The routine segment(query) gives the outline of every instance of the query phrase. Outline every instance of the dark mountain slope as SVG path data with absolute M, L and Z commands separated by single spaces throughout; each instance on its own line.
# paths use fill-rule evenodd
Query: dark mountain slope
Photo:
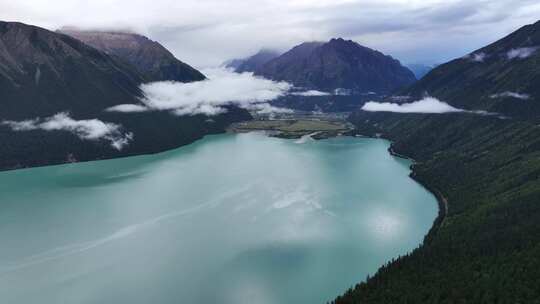
M 469 114 L 410 114 L 357 112 L 349 118 L 358 127 L 360 134 L 385 136 L 393 141 L 392 148 L 394 152 L 412 157 L 417 161 L 413 167 L 413 177 L 439 196 L 441 210 L 440 215 L 421 247 L 409 254 L 386 265 L 374 276 L 337 299 L 336 303 L 537 303 L 540 296 L 538 281 L 540 277 L 540 143 L 539 111 L 531 106 L 529 115 L 519 115 L 509 119 Z M 533 90 L 534 76 L 522 77 L 518 71 L 537 71 L 539 66 L 533 55 L 523 59 L 529 66 L 518 60 L 513 67 L 501 57 L 510 50 L 529 46 L 536 43 L 537 29 L 540 23 L 525 27 L 480 51 L 490 55 L 484 58 L 485 65 L 476 66 L 481 62 L 469 62 L 459 59 L 434 70 L 408 92 L 420 91 L 427 86 L 456 104 L 474 108 L 485 106 L 492 109 L 500 103 L 487 104 L 471 98 L 468 104 L 457 98 L 461 86 L 465 86 L 465 94 L 478 94 L 469 83 L 479 79 L 481 92 L 493 92 L 493 88 L 510 89 L 519 83 L 510 76 L 516 76 L 529 89 Z M 533 97 L 527 100 L 513 100 L 514 103 L 536 103 L 534 92 L 528 91 Z M 465 72 L 462 82 L 457 71 Z
M 244 59 L 239 59 L 233 60 L 226 65 L 226 67 L 233 68 L 236 72 L 240 73 L 247 72 L 253 72 L 255 71 L 271 60 L 277 58 L 280 54 L 277 52 L 270 50 L 262 50 L 254 55 Z
M 230 107 L 228 113 L 209 118 L 202 115 L 178 117 L 166 112 L 126 113 L 108 113 L 104 109 L 120 104 L 137 104 L 142 94 L 139 86 L 146 78 L 130 65 L 66 35 L 19 23 L 0 22 L 0 170 L 32 166 L 62 163 L 75 160 L 81 161 L 157 152 L 187 144 L 207 134 L 222 132 L 229 123 L 251 118 L 246 111 Z M 35 119 L 43 119 L 60 112 L 69 112 L 74 120 L 99 119 L 104 122 L 119 125 L 123 134 L 133 133 L 133 139 L 121 151 L 112 146 L 110 141 L 100 139 L 84 140 L 67 130 L 40 130 L 14 131 L 5 121 L 26 121 L 30 123 Z M 76 130 L 81 127 L 65 121 L 64 129 Z
M 540 291 L 537 287 L 540 274 L 540 132 L 538 122 L 500 119 L 467 114 L 424 115 L 418 114 L 373 114 L 359 113 L 351 118 L 362 134 L 371 135 L 380 134 L 394 141 L 393 150 L 400 154 L 412 157 L 418 162 L 413 166 L 413 177 L 434 193 L 440 195 L 442 213 L 421 247 L 413 252 L 388 264 L 365 283 L 360 284 L 334 302 L 339 304 L 346 303 L 536 303 L 540 295 Z M 442 198 L 447 200 L 448 214 Z
M 143 81 L 143 77 L 131 67 L 70 37 L 19 23 L 0 22 L 0 100 L 2 104 L 1 119 L 15 119 L 51 115 L 61 111 L 67 110 L 66 105 L 71 109 L 94 114 L 113 104 L 134 102 L 141 94 L 138 85 Z
M 513 116 L 525 116 L 536 115 L 540 113 L 540 49 L 540 21 L 535 24 L 528 25 L 500 40 L 476 51 L 467 56 L 452 61 L 436 68 L 415 84 L 401 93 L 417 97 L 427 93 L 455 106 L 470 109 L 477 109 L 498 112 Z M 512 96 L 524 96 L 524 100 Z M 520 95 L 510 94 L 515 93 Z
M 184 82 L 188 82 L 204 80 L 205 76 L 200 72 L 183 62 L 175 58 L 173 54 L 160 44 L 145 37 L 134 33 L 95 31 L 85 31 L 67 28 L 64 28 L 59 31 L 84 42 L 85 43 L 110 55 L 116 56 L 132 65 L 144 76 L 146 81 L 159 81 L 170 80 Z
M 130 113 L 110 113 L 106 112 L 96 117 L 104 122 L 120 124 L 123 132 L 129 132 L 133 134 L 133 139 L 120 151 L 112 147 L 110 143 L 104 140 L 88 141 L 66 131 L 51 131 L 37 130 L 21 132 L 14 131 L 6 126 L 0 125 L 0 170 L 59 164 L 75 161 L 86 161 L 153 153 L 157 153 L 189 144 L 209 134 L 223 133 L 230 123 L 251 119 L 251 117 L 247 111 L 234 107 L 230 107 L 227 113 L 211 117 L 201 115 L 177 117 L 166 112 Z M 72 111 L 73 117 L 81 119 L 86 118 L 79 115 Z
M 379 93 L 386 93 L 414 82 L 415 78 L 411 71 L 404 67 L 396 60 L 377 51 L 362 46 L 354 42 L 341 39 L 333 39 L 327 43 L 313 42 L 299 45 L 277 58 L 270 61 L 260 68 L 256 70 L 256 74 L 275 80 L 281 80 L 290 82 L 297 86 L 321 90 L 330 91 L 340 88 L 350 89 L 360 93 L 372 91 Z

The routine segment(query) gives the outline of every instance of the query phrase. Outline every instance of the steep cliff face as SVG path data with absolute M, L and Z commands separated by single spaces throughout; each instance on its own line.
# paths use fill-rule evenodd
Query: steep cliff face
M 159 43 L 151 40 L 144 36 L 132 33 L 122 32 L 90 31 L 84 31 L 71 28 L 65 28 L 58 31 L 75 38 L 89 45 L 110 55 L 115 56 L 127 62 L 132 65 L 144 76 L 146 81 L 158 81 L 169 80 L 183 82 L 188 82 L 204 80 L 205 76 L 200 72 L 187 64 L 179 60 L 169 51 Z
M 270 61 L 255 71 L 256 74 L 275 80 L 282 80 L 290 82 L 297 86 L 327 91 L 338 89 L 346 89 L 361 93 L 368 92 L 387 93 L 404 86 L 409 85 L 415 81 L 413 73 L 391 57 L 374 50 L 364 47 L 350 40 L 345 40 L 341 39 L 333 39 L 326 43 L 312 42 L 300 44 L 284 54 Z

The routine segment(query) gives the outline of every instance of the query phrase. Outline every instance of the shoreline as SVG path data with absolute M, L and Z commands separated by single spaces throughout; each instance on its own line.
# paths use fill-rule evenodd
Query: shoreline
M 410 167 L 410 171 L 409 177 L 428 191 L 436 198 L 438 207 L 438 213 L 431 227 L 425 235 L 421 243 L 415 248 L 404 255 L 396 257 L 396 261 L 405 257 L 422 247 L 429 244 L 433 238 L 434 234 L 441 228 L 448 214 L 449 207 L 447 198 L 440 190 L 435 188 L 427 181 L 418 176 L 414 165 L 416 162 L 413 158 L 395 151 L 394 144 L 392 140 L 384 136 L 369 136 L 359 134 L 357 129 L 351 129 L 344 133 L 320 132 L 321 136 L 310 134 L 306 135 L 313 135 L 312 139 L 319 140 L 342 136 L 349 136 L 357 138 L 366 138 L 387 140 L 391 143 L 387 150 L 390 155 L 410 161 L 413 163 Z M 194 144 L 208 136 L 228 134 L 237 134 L 261 131 L 271 131 L 266 133 L 266 136 L 287 139 L 297 139 L 302 137 L 289 137 L 270 134 L 276 130 L 248 130 L 241 132 L 231 131 L 230 127 L 221 132 L 217 132 L 205 134 L 188 142 L 175 147 L 161 150 L 155 152 L 139 153 L 132 153 L 114 157 L 94 159 L 70 162 L 71 161 L 45 164 L 41 165 L 6 169 L 0 167 L 0 173 L 11 171 L 38 168 L 42 168 L 52 166 L 57 166 L 73 164 L 116 159 L 130 157 L 154 155 L 170 151 Z M 375 276 L 385 265 L 380 265 L 372 276 Z M 358 284 L 368 282 L 365 280 L 361 280 Z
M 55 160 L 46 162 L 38 163 L 34 165 L 7 167 L 0 167 L 0 173 L 37 168 L 74 164 L 117 159 L 130 157 L 154 155 L 166 152 L 190 145 L 198 141 L 203 139 L 207 136 L 231 133 L 240 133 L 256 131 L 263 131 L 276 132 L 276 134 L 269 134 L 269 136 L 285 139 L 300 139 L 304 134 L 299 133 L 292 136 L 283 136 L 274 130 L 270 129 L 248 130 L 243 131 L 234 129 L 234 126 L 239 123 L 243 123 L 255 121 L 256 120 L 247 120 L 247 121 L 231 123 L 229 126 L 218 132 L 212 132 L 201 135 L 191 139 L 187 142 L 169 147 L 153 150 L 138 152 L 120 153 L 120 154 L 107 157 L 100 157 L 89 159 L 71 159 L 67 158 L 63 160 Z M 316 140 L 348 135 L 354 129 L 348 129 L 347 132 L 335 132 L 335 134 L 330 131 L 323 131 L 312 138 Z
M 414 170 L 410 173 L 410 178 L 414 180 L 428 191 L 433 194 L 437 201 L 439 209 L 437 218 L 436 217 L 432 226 L 424 238 L 423 243 L 418 247 L 424 246 L 427 241 L 431 240 L 434 233 L 441 227 L 445 220 L 448 215 L 448 199 L 444 196 L 440 190 L 436 189 L 429 184 L 429 182 L 423 180 L 416 175 Z
M 343 132 L 332 132 L 316 130 L 308 130 L 312 133 L 301 134 L 295 134 L 295 136 L 282 136 L 282 134 L 274 134 L 268 133 L 267 136 L 285 139 L 298 139 L 305 135 L 309 135 L 316 131 L 318 133 L 311 137 L 315 140 L 322 140 L 342 136 L 346 136 L 377 139 L 384 139 L 390 141 L 390 145 L 387 150 L 390 155 L 400 158 L 412 161 L 411 172 L 409 176 L 427 190 L 434 195 L 437 200 L 439 208 L 438 215 L 428 233 L 426 234 L 425 239 L 430 237 L 431 234 L 442 225 L 446 216 L 448 215 L 448 201 L 441 191 L 430 186 L 428 182 L 418 178 L 413 164 L 417 162 L 412 158 L 395 151 L 392 140 L 383 136 L 372 136 L 359 134 L 357 129 L 348 129 Z M 6 168 L 0 168 L 0 173 L 37 168 L 40 168 L 98 161 L 111 160 L 115 159 L 142 156 L 156 155 L 191 145 L 198 141 L 203 139 L 207 136 L 225 134 L 229 133 L 234 134 L 246 133 L 259 131 L 272 132 L 277 132 L 270 129 L 248 130 L 237 131 L 231 128 L 236 122 L 220 132 L 208 133 L 193 139 L 188 142 L 170 148 L 160 149 L 153 151 L 138 153 L 131 153 L 110 157 L 70 161 L 70 160 L 46 163 L 30 166 Z M 423 246 L 424 242 L 419 246 Z
M 424 238 L 424 241 L 420 244 L 419 248 L 424 245 L 427 241 L 431 239 L 433 234 L 441 227 L 445 219 L 448 215 L 449 210 L 449 206 L 447 197 L 438 189 L 430 185 L 428 181 L 421 178 L 417 176 L 417 171 L 415 171 L 415 165 L 417 162 L 415 159 L 406 155 L 396 152 L 394 147 L 394 143 L 391 139 L 387 137 L 382 134 L 378 134 L 377 136 L 364 135 L 358 133 L 357 135 L 367 138 L 382 139 L 390 141 L 390 146 L 388 149 L 389 154 L 396 157 L 412 161 L 413 163 L 410 168 L 411 172 L 409 177 L 415 181 L 429 192 L 436 198 L 439 210 L 437 215 L 432 226 Z
M 316 136 L 312 137 L 313 139 L 318 140 L 331 138 L 341 136 L 349 136 L 357 138 L 362 138 L 381 139 L 389 141 L 390 145 L 387 150 L 390 155 L 403 159 L 411 161 L 413 163 L 410 167 L 411 172 L 408 176 L 434 196 L 437 202 L 438 208 L 438 212 L 437 217 L 433 220 L 433 224 L 426 234 L 421 244 L 410 252 L 404 255 L 406 256 L 410 254 L 415 250 L 427 244 L 432 239 L 433 235 L 442 225 L 448 214 L 449 205 L 447 197 L 439 190 L 431 186 L 429 182 L 420 178 L 415 170 L 415 164 L 418 162 L 413 158 L 395 151 L 394 143 L 391 139 L 386 137 L 382 134 L 378 134 L 374 136 L 365 135 L 358 133 L 358 129 L 354 128 L 345 133 L 326 136 L 320 138 Z M 301 137 L 293 137 L 295 138 L 277 136 L 270 134 L 266 135 L 286 139 L 297 139 Z M 276 130 L 251 130 L 251 131 L 241 132 L 235 132 L 238 133 L 248 133 L 252 131 L 267 131 L 274 132 Z M 384 266 L 383 264 L 374 275 Z M 404 256 L 401 256 L 396 259 L 400 259 Z M 366 282 L 365 280 L 360 282 Z
M 449 206 L 447 197 L 438 189 L 432 186 L 428 181 L 421 178 L 417 175 L 417 171 L 415 171 L 415 166 L 416 160 L 408 156 L 399 153 L 395 151 L 392 140 L 384 137 L 378 136 L 365 136 L 371 138 L 383 138 L 391 142 L 388 152 L 393 156 L 412 161 L 414 165 L 411 165 L 411 172 L 409 176 L 412 179 L 433 195 L 436 198 L 438 206 L 438 214 L 434 221 L 432 226 L 428 232 L 424 237 L 423 241 L 417 248 L 417 249 L 427 244 L 433 237 L 433 236 L 442 225 L 444 221 L 448 215 L 449 210 Z
M 439 208 L 438 215 L 428 233 L 425 238 L 428 238 L 432 232 L 432 230 L 436 230 L 443 224 L 444 220 L 448 215 L 449 206 L 447 197 L 439 190 L 431 186 L 428 181 L 423 180 L 417 176 L 414 166 L 414 164 L 417 161 L 412 158 L 407 156 L 396 152 L 393 147 L 393 142 L 388 149 L 389 153 L 393 156 L 404 159 L 412 161 L 411 171 L 410 178 L 414 180 L 429 192 L 433 194 L 437 200 Z
M 24 170 L 38 168 L 42 168 L 56 166 L 75 164 L 82 163 L 86 163 L 98 161 L 102 161 L 133 157 L 142 156 L 146 156 L 157 155 L 162 153 L 166 153 L 177 149 L 191 145 L 203 139 L 208 136 L 226 134 L 228 130 L 224 130 L 219 132 L 208 133 L 197 137 L 192 139 L 188 142 L 177 145 L 173 147 L 166 148 L 162 149 L 157 149 L 156 151 L 140 152 L 136 152 L 123 154 L 115 156 L 99 158 L 92 159 L 76 160 L 68 160 L 55 162 L 55 161 L 50 162 L 36 165 L 24 166 L 17 167 L 5 168 L 0 167 L 0 173 L 11 172 L 20 170 Z
M 217 135 L 230 133 L 237 134 L 261 131 L 269 132 L 267 136 L 285 139 L 298 139 L 305 135 L 309 135 L 315 132 L 319 132 L 315 135 L 311 137 L 315 140 L 320 140 L 342 136 L 346 136 L 377 139 L 384 139 L 390 141 L 390 145 L 387 151 L 392 156 L 412 161 L 411 170 L 409 177 L 418 183 L 433 195 L 437 201 L 439 209 L 438 216 L 436 217 L 432 226 L 424 238 L 424 242 L 418 246 L 423 246 L 427 240 L 431 239 L 432 235 L 443 224 L 444 220 L 448 214 L 449 205 L 448 200 L 441 191 L 431 186 L 429 182 L 418 177 L 415 170 L 415 166 L 416 160 L 406 155 L 396 152 L 393 145 L 393 141 L 383 135 L 375 136 L 364 135 L 359 133 L 357 129 L 348 129 L 343 132 L 332 132 L 316 130 L 303 130 L 301 134 L 294 134 L 294 136 L 284 136 L 281 134 L 271 134 L 271 132 L 276 132 L 276 130 L 268 129 L 239 130 L 231 129 L 234 123 L 222 131 L 218 132 L 208 133 L 193 139 L 188 142 L 169 148 L 140 153 L 130 153 L 122 155 L 110 157 L 71 161 L 63 161 L 40 164 L 35 166 L 31 166 L 11 168 L 0 168 L 0 173 L 36 168 L 40 168 L 98 161 L 110 160 L 130 157 L 154 155 L 170 151 L 194 144 L 196 142 L 203 139 L 207 136 Z

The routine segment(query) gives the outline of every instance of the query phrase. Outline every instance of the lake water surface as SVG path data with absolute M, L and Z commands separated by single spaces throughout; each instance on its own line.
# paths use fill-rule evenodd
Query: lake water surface
M 325 303 L 374 272 L 387 261 L 417 247 L 437 216 L 437 203 L 433 196 L 408 177 L 410 162 L 387 154 L 388 141 L 343 137 L 302 143 L 252 134 L 210 136 L 191 145 L 162 154 L 5 172 L 0 174 L 0 298 L 2 303 L 55 303 L 125 303 L 282 304 Z

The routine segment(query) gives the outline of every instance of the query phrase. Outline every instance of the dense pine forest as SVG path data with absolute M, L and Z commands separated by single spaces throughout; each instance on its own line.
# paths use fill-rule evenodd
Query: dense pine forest
M 538 104 L 540 53 L 536 51 L 540 41 L 540 22 L 523 27 L 504 38 L 474 52 L 438 67 L 412 86 L 398 93 L 403 96 L 418 96 L 429 94 L 456 107 L 474 111 L 440 114 L 373 113 L 358 111 L 349 118 L 358 128 L 360 134 L 386 137 L 393 141 L 392 151 L 415 159 L 412 176 L 439 197 L 441 211 L 433 227 L 420 248 L 385 265 L 373 277 L 349 290 L 346 294 L 336 299 L 335 304 L 350 303 L 540 303 L 540 224 L 540 124 Z M 512 56 L 518 51 L 527 53 L 517 59 Z M 517 91 L 527 95 L 510 94 Z
M 364 283 L 359 284 L 333 302 L 337 304 L 350 303 L 540 303 L 540 292 L 537 279 L 540 275 L 540 204 L 540 126 L 537 120 L 504 119 L 470 114 L 407 114 L 358 112 L 350 118 L 358 126 L 360 134 L 369 135 L 381 134 L 394 141 L 392 147 L 395 152 L 412 157 L 417 161 L 413 167 L 413 177 L 437 194 L 448 201 L 448 214 L 443 202 L 440 216 L 422 246 L 413 252 L 386 265 Z

